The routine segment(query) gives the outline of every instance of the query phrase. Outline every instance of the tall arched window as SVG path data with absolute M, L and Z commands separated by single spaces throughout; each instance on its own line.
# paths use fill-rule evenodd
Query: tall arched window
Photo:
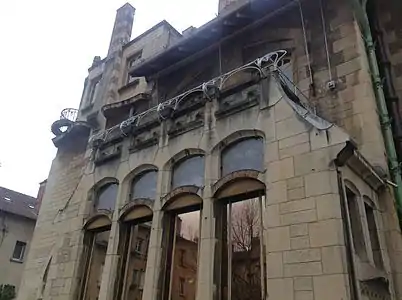
M 219 215 L 215 229 L 220 251 L 216 266 L 217 270 L 221 269 L 220 287 L 223 300 L 243 300 L 248 299 L 257 300 L 266 298 L 266 263 L 265 248 L 263 236 L 263 219 L 265 204 L 265 185 L 256 178 L 239 177 L 235 180 L 230 181 L 220 188 L 215 195 L 216 201 L 216 211 Z M 252 137 L 229 144 L 221 153 L 221 177 L 240 170 L 251 170 L 262 171 L 264 164 L 264 143 L 262 138 Z
M 221 173 L 222 177 L 226 175 L 235 171 L 251 169 L 254 170 L 262 171 L 264 164 L 263 165 L 264 154 L 263 139 L 258 137 L 241 140 L 241 141 L 233 143 L 223 150 L 221 157 Z
M 79 300 L 89 300 L 98 298 L 103 274 L 103 269 L 105 262 L 108 244 L 111 225 L 111 220 L 105 215 L 100 215 L 92 217 L 85 226 L 84 251 L 83 276 L 81 280 L 81 290 Z
M 132 181 L 131 189 L 130 200 L 138 199 L 142 198 L 155 200 L 156 198 L 157 178 L 157 174 L 158 174 L 156 170 L 151 170 L 141 174 Z
M 152 224 L 152 211 L 150 207 L 143 205 L 137 205 L 126 210 L 120 218 L 120 225 L 119 254 L 121 258 L 118 269 L 117 280 L 117 295 L 112 299 L 127 300 L 136 299 L 141 300 L 144 286 L 150 236 Z
M 193 156 L 178 162 L 173 168 L 172 185 L 172 189 L 182 186 L 186 186 L 193 185 L 200 187 L 204 186 L 204 176 L 205 160 L 204 156 Z
M 109 183 L 109 184 L 102 186 L 99 190 L 97 194 L 97 198 L 95 202 L 95 207 L 97 211 L 102 210 L 108 210 L 112 211 L 115 209 L 116 197 L 117 199 L 118 184 L 116 183 Z

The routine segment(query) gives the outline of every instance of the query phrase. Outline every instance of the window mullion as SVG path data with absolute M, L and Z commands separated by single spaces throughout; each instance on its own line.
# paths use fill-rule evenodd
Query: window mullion
M 232 253 L 233 249 L 232 244 L 232 203 L 233 202 L 229 201 L 228 206 L 228 225 L 228 274 L 227 279 L 228 277 L 228 300 L 231 300 L 232 298 Z
M 265 265 L 266 267 L 265 258 L 265 251 L 263 238 L 264 236 L 263 215 L 263 199 L 261 194 L 259 197 L 259 229 L 260 239 L 259 237 L 260 245 L 260 271 L 261 277 L 260 281 L 261 289 L 261 299 L 264 300 L 265 298 L 266 293 L 265 286 Z
M 88 290 L 88 288 L 87 288 L 91 270 L 92 264 L 93 254 L 95 246 L 96 237 L 96 233 L 92 233 L 91 240 L 92 238 L 91 242 L 90 251 L 87 264 L 88 267 L 86 268 L 85 277 L 85 282 L 83 288 L 83 294 L 82 299 L 86 299 L 86 295 Z
M 174 264 L 175 252 L 176 242 L 178 231 L 177 233 L 178 221 L 178 215 L 176 214 L 172 216 L 175 218 L 174 224 L 173 237 L 173 242 L 171 256 L 170 276 L 169 289 L 169 300 L 172 299 L 172 292 L 173 280 Z
M 129 237 L 128 250 L 126 254 L 127 256 L 126 260 L 124 277 L 123 284 L 123 299 L 127 299 L 127 293 L 128 291 L 127 286 L 128 272 L 130 263 L 131 249 L 133 238 L 134 233 L 134 229 L 135 225 L 131 225 L 133 226 L 130 226 L 130 232 Z

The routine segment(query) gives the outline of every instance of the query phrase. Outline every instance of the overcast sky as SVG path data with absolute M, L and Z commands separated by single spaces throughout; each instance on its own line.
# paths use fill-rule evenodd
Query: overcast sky
M 51 141 L 52 135 L 50 128 L 52 122 L 59 118 L 61 109 L 69 107 L 78 108 L 85 78 L 94 56 L 99 55 L 103 58 L 106 54 L 117 8 L 128 1 L 116 0 L 71 0 L 67 1 L 53 0 L 0 0 L 0 165 L 0 186 L 35 196 L 40 182 L 47 178 L 56 150 Z M 132 38 L 142 33 L 160 21 L 165 19 L 181 32 L 189 26 L 200 26 L 216 16 L 219 0 L 131 0 L 130 2 L 136 9 Z

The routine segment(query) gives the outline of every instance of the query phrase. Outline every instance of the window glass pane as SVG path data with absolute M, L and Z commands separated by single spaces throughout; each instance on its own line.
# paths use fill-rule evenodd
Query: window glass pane
M 265 273 L 266 267 L 265 256 L 260 254 L 264 251 L 262 245 L 263 244 L 262 233 L 263 228 L 261 215 L 263 214 L 262 210 L 265 205 L 265 197 L 261 197 L 233 203 L 230 202 L 223 207 L 221 218 L 222 222 L 217 228 L 219 230 L 218 237 L 222 241 L 221 278 L 222 285 L 221 288 L 222 298 L 226 300 L 256 300 L 265 299 L 266 291 L 266 286 Z
M 138 178 L 134 179 L 132 186 L 132 199 L 146 198 L 155 200 L 154 199 L 156 198 L 157 178 L 157 172 L 155 171 L 149 171 Z
M 191 212 L 175 215 L 176 224 L 175 229 L 176 232 L 174 240 L 172 260 L 173 260 L 172 266 L 170 299 L 178 299 L 195 300 L 196 295 L 197 277 L 197 268 L 199 231 L 200 211 Z
M 151 222 L 134 225 L 127 225 L 130 226 L 129 232 L 126 238 L 128 239 L 128 249 L 126 249 L 124 262 L 125 262 L 124 270 L 125 275 L 125 279 L 123 283 L 123 295 L 122 299 L 127 300 L 141 300 L 144 286 L 145 273 L 146 267 L 150 233 L 151 227 Z
M 174 168 L 173 172 L 172 187 L 173 189 L 181 186 L 192 185 L 198 186 L 200 187 L 204 185 L 204 156 L 195 156 L 178 163 Z
M 96 204 L 96 208 L 97 210 L 101 210 L 101 209 L 113 211 L 115 207 L 115 205 L 117 194 L 118 188 L 118 184 L 112 183 L 101 188 L 98 194 L 98 198 Z
M 347 202 L 352 233 L 353 239 L 353 244 L 357 255 L 363 260 L 367 260 L 367 256 L 366 247 L 364 239 L 364 233 L 363 235 L 362 224 L 358 204 L 358 200 L 355 194 L 351 190 L 347 189 L 346 190 Z
M 89 273 L 87 280 L 87 288 L 85 296 L 85 300 L 93 300 L 97 299 L 100 290 L 101 282 L 105 260 L 106 256 L 110 230 L 100 232 L 95 234 L 92 246 L 92 253 L 90 259 Z
M 377 267 L 381 269 L 383 268 L 383 262 L 382 257 L 379 240 L 378 233 L 377 225 L 375 220 L 374 211 L 373 207 L 371 206 L 367 203 L 365 203 L 365 210 L 366 214 L 369 233 L 371 245 L 373 256 L 374 262 L 376 266 Z
M 18 260 L 22 260 L 24 256 L 26 244 L 25 242 L 17 241 L 13 252 L 12 258 Z
M 222 177 L 232 172 L 242 170 L 249 169 L 261 171 L 263 170 L 263 161 L 264 157 L 263 140 L 260 138 L 254 138 L 241 141 L 229 146 L 229 147 L 222 152 Z

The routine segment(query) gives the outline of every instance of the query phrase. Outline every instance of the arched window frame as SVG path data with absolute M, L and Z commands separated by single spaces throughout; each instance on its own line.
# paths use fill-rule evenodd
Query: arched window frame
M 129 201 L 132 201 L 138 199 L 149 199 L 155 201 L 156 199 L 157 190 L 158 170 L 156 169 L 148 169 L 143 171 L 137 175 L 130 181 L 129 194 Z M 143 177 L 148 175 L 150 174 L 154 174 L 155 176 L 155 180 L 154 184 L 155 194 L 153 197 L 136 197 L 135 195 L 136 185 L 140 182 L 146 177 Z
M 264 170 L 264 141 L 263 137 L 255 135 L 253 136 L 247 136 L 233 141 L 225 145 L 221 151 L 220 156 L 220 177 L 223 177 L 231 173 L 243 170 L 255 170 L 261 172 Z M 245 145 L 244 143 L 250 142 L 251 141 L 258 141 L 258 143 L 261 143 L 261 156 L 260 167 L 258 168 L 259 167 L 254 168 L 254 166 L 247 167 L 247 166 L 243 168 L 232 169 L 228 172 L 225 171 L 224 160 L 225 155 L 227 155 L 229 151 L 233 150 L 240 146 Z
M 185 186 L 189 186 L 190 185 L 199 187 L 203 187 L 205 183 L 205 155 L 200 153 L 196 154 L 188 155 L 178 160 L 173 163 L 171 169 L 171 173 L 170 184 L 171 190 Z M 190 161 L 197 158 L 202 158 L 202 173 L 201 171 L 202 177 L 202 184 L 179 184 L 175 185 L 175 175 L 178 169 L 179 171 L 180 167 L 182 167 L 187 163 L 192 162 Z

